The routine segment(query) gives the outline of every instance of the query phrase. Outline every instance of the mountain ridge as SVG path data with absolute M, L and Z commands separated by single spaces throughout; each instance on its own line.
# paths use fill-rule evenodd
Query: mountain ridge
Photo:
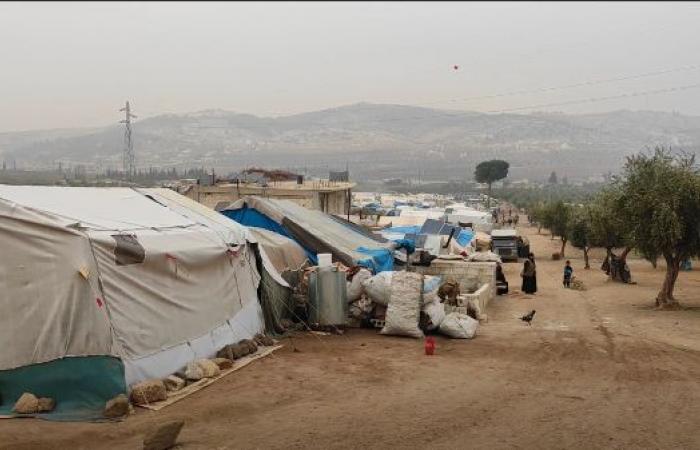
M 496 114 L 363 102 L 278 117 L 265 117 L 219 109 L 210 109 L 181 114 L 163 114 L 136 121 L 133 126 L 137 164 L 141 167 L 215 167 L 221 170 L 233 170 L 250 165 L 303 168 L 320 173 L 349 165 L 355 175 L 367 178 L 405 177 L 421 173 L 426 177 L 469 177 L 477 161 L 498 157 L 512 161 L 514 177 L 540 178 L 553 170 L 567 174 L 570 180 L 581 179 L 619 168 L 628 154 L 657 145 L 678 147 L 691 152 L 700 150 L 700 117 L 667 112 L 618 110 L 605 113 L 571 115 L 562 113 Z M 120 168 L 123 139 L 122 127 L 116 124 L 98 128 L 65 130 L 55 133 L 46 130 L 0 133 L 0 158 L 16 161 L 22 167 L 39 168 L 80 164 L 97 169 Z

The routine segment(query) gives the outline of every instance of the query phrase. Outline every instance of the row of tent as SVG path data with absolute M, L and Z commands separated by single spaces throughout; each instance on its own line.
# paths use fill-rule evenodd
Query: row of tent
M 50 418 L 61 420 L 86 420 L 100 417 L 105 401 L 127 391 L 129 385 L 149 378 L 162 378 L 181 369 L 191 360 L 212 357 L 219 348 L 270 329 L 265 299 L 272 292 L 290 288 L 281 274 L 316 260 L 318 253 L 332 253 L 333 259 L 347 265 L 362 265 L 376 272 L 393 269 L 393 242 L 370 234 L 344 220 L 303 208 L 289 201 L 248 198 L 215 211 L 167 189 L 85 188 L 0 185 L 0 245 L 4 257 L 0 261 L 0 343 L 0 414 L 10 414 L 14 402 L 24 391 L 55 399 L 57 406 Z

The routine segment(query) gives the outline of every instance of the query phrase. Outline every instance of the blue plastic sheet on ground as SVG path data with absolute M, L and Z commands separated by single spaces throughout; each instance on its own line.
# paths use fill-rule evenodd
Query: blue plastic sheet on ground
M 357 260 L 357 265 L 367 268 L 375 274 L 380 272 L 393 270 L 393 264 L 394 260 L 392 251 L 384 248 L 376 249 L 371 249 L 364 247 L 359 247 L 355 250 L 359 253 L 365 254 L 369 256 L 368 258 Z

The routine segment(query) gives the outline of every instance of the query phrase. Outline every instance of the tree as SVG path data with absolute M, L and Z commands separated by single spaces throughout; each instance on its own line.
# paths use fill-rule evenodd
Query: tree
M 557 176 L 555 171 L 552 171 L 549 177 L 548 182 L 550 184 L 554 184 L 555 186 L 558 182 Z
M 490 204 L 492 189 L 492 184 L 497 181 L 507 177 L 509 168 L 509 163 L 502 160 L 490 160 L 479 163 L 476 167 L 475 172 L 475 180 L 479 183 L 484 183 L 488 184 L 488 191 L 487 208 L 490 208 Z
M 562 245 L 560 253 L 561 257 L 565 257 L 565 248 L 569 238 L 570 226 L 572 211 L 571 207 L 562 201 L 558 201 L 548 205 L 547 209 L 545 225 L 551 232 L 553 236 L 561 237 Z
M 545 203 L 540 202 L 530 209 L 530 216 L 533 221 L 537 224 L 538 230 L 538 234 L 541 234 L 541 229 L 546 221 L 547 209 Z
M 614 186 L 619 192 L 618 203 L 622 213 L 629 225 L 631 243 L 645 258 L 652 260 L 661 254 L 666 262 L 666 275 L 662 286 L 656 298 L 656 305 L 660 308 L 674 308 L 679 306 L 674 296 L 674 289 L 681 263 L 688 258 L 700 255 L 700 179 L 693 155 L 673 155 L 669 150 L 657 147 L 652 155 L 642 154 L 628 157 L 624 168 L 623 177 L 615 182 Z
M 573 246 L 582 250 L 584 255 L 585 269 L 590 269 L 588 252 L 592 246 L 591 214 L 590 207 L 587 205 L 576 210 L 571 217 L 570 230 L 570 238 Z

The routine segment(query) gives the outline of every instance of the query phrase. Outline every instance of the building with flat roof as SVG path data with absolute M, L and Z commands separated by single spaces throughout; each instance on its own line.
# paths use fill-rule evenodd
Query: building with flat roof
M 356 184 L 348 181 L 310 180 L 304 180 L 300 179 L 296 181 L 269 181 L 265 183 L 245 182 L 240 180 L 236 182 L 221 182 L 211 185 L 193 184 L 184 189 L 182 194 L 211 208 L 216 208 L 217 204 L 234 202 L 245 196 L 257 196 L 277 199 L 290 200 L 306 208 L 337 215 L 348 215 L 351 203 L 352 191 Z

